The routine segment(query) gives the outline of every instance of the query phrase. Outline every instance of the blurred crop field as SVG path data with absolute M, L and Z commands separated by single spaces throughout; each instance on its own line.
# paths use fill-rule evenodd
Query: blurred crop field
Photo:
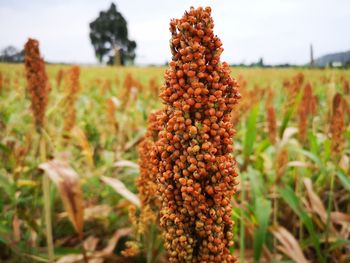
M 350 172 L 349 168 L 350 148 L 350 70 L 290 68 L 286 69 L 232 68 L 231 75 L 239 81 L 242 98 L 233 111 L 232 120 L 236 128 L 233 154 L 237 160 L 239 173 L 238 193 L 232 198 L 233 208 L 235 255 L 243 262 L 350 262 Z M 148 117 L 151 112 L 161 108 L 162 103 L 159 96 L 166 67 L 100 67 L 80 66 L 79 86 L 74 104 L 76 111 L 73 128 L 66 130 L 68 90 L 70 65 L 46 65 L 51 87 L 45 121 L 45 147 L 50 159 L 65 162 L 64 171 L 78 174 L 82 195 L 75 200 L 84 210 L 82 234 L 69 220 L 72 211 L 67 211 L 59 180 L 50 184 L 50 196 L 55 258 L 60 262 L 78 262 L 83 260 L 83 252 L 90 258 L 89 262 L 167 262 L 159 230 L 155 225 L 148 226 L 140 217 L 140 210 L 135 181 L 139 174 L 138 152 L 137 148 L 146 131 Z M 34 125 L 23 64 L 0 64 L 0 262 L 47 262 L 47 256 L 43 213 L 42 172 L 63 168 L 46 168 L 38 154 L 42 145 Z M 74 189 L 75 185 L 65 185 L 70 189 Z

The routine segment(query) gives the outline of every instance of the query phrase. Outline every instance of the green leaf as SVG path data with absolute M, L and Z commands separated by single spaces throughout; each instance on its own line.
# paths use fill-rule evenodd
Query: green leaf
M 253 107 L 248 117 L 246 125 L 246 131 L 244 143 L 244 155 L 246 159 L 252 154 L 254 142 L 256 138 L 256 126 L 259 108 L 259 105 L 255 105 L 257 106 Z
M 295 111 L 301 100 L 303 92 L 302 93 L 302 89 L 301 89 L 294 104 L 288 109 L 283 118 L 279 134 L 281 139 L 283 135 L 285 130 L 288 126 L 288 124 Z
M 15 198 L 15 191 L 14 184 L 10 181 L 9 177 L 8 179 L 5 175 L 0 174 L 0 188 L 3 188 L 5 193 L 6 193 L 11 200 L 14 200 Z
M 254 235 L 254 239 L 253 243 L 254 251 L 254 261 L 256 262 L 260 262 L 260 258 L 262 253 L 263 246 L 265 242 L 268 229 L 269 220 L 271 212 L 271 201 L 268 200 L 262 197 L 260 197 L 256 199 L 255 206 L 255 213 L 259 227 L 255 230 Z
M 250 167 L 249 166 L 247 174 L 250 182 L 250 184 L 252 196 L 253 201 L 256 202 L 257 199 L 263 195 L 263 191 L 264 183 L 262 179 L 262 177 L 258 171 Z
M 350 191 L 350 180 L 343 171 L 338 171 L 336 174 L 341 182 L 342 182 L 343 186 L 349 191 Z
M 330 159 L 331 155 L 331 140 L 328 139 L 324 141 L 323 156 L 323 161 L 326 162 Z
M 310 149 L 311 153 L 317 156 L 319 151 L 319 146 L 318 144 L 316 135 L 312 132 L 309 132 L 308 134 L 310 146 Z
M 317 256 L 319 262 L 325 262 L 325 258 L 322 256 L 320 246 L 320 242 L 318 237 L 315 231 L 315 228 L 312 220 L 309 216 L 304 210 L 301 206 L 299 198 L 296 195 L 293 190 L 293 189 L 288 186 L 284 187 L 286 188 L 278 188 L 278 191 L 282 198 L 292 209 L 299 217 L 302 222 L 305 226 L 309 233 L 316 250 Z
M 287 127 L 289 121 L 291 117 L 293 112 L 293 108 L 290 108 L 286 113 L 283 118 L 280 130 L 280 138 L 282 138 L 282 136 L 284 132 L 284 131 Z

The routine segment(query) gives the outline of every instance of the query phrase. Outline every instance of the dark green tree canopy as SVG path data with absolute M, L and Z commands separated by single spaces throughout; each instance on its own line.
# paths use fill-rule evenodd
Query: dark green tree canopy
M 0 51 L 0 62 L 6 62 L 15 63 L 19 63 L 24 61 L 24 51 L 22 50 L 18 50 L 16 47 L 12 46 L 7 46 L 7 47 Z
M 105 61 L 110 63 L 113 59 L 115 53 L 115 49 L 119 49 L 121 61 L 122 64 L 125 64 L 127 60 L 132 63 L 135 57 L 136 42 L 128 39 L 128 33 L 127 22 L 120 12 L 119 13 L 116 6 L 113 2 L 110 7 L 107 11 L 101 11 L 97 19 L 90 23 L 90 39 L 98 59 L 101 63 Z

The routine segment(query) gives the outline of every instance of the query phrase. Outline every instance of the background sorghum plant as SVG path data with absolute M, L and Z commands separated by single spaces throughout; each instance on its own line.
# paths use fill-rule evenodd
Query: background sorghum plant
M 31 98 L 31 108 L 33 112 L 36 127 L 38 130 L 43 127 L 44 119 L 45 112 L 48 101 L 48 95 L 50 88 L 45 68 L 45 64 L 43 59 L 41 58 L 39 48 L 39 42 L 34 39 L 29 39 L 25 45 L 25 65 L 27 84 L 28 90 L 30 94 Z

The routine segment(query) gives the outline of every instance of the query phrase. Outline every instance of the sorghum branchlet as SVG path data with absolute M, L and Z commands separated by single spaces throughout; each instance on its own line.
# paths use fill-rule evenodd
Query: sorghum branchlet
M 333 101 L 333 109 L 330 127 L 331 143 L 331 147 L 333 155 L 337 158 L 340 158 L 342 154 L 344 146 L 344 132 L 345 128 L 344 117 L 344 108 L 343 106 L 344 100 L 340 93 L 338 93 L 334 96 Z
M 116 135 L 119 129 L 119 125 L 116 119 L 116 118 L 115 114 L 117 110 L 117 106 L 115 102 L 113 101 L 117 98 L 112 97 L 107 100 L 107 106 L 106 104 L 107 110 L 107 115 L 109 122 L 115 131 L 115 133 Z
M 298 118 L 299 138 L 302 143 L 306 140 L 308 126 L 308 121 L 309 117 L 315 115 L 316 113 L 317 97 L 313 95 L 311 83 L 307 83 L 304 88 L 303 91 L 303 96 L 298 108 L 298 112 L 299 120 Z
M 154 163 L 155 151 L 155 143 L 158 139 L 158 135 L 159 131 L 163 129 L 163 123 L 164 113 L 160 110 L 150 114 L 148 120 L 148 126 L 147 131 L 143 139 L 139 145 L 138 149 L 139 157 L 140 175 L 137 179 L 136 183 L 139 193 L 142 208 L 141 213 L 140 221 L 148 224 L 153 222 L 154 224 L 158 217 L 158 213 L 160 205 L 160 200 L 157 194 L 157 187 L 156 178 L 158 170 L 157 169 L 157 162 Z M 151 220 L 144 220 L 149 219 Z
M 59 87 L 60 87 L 61 84 L 64 77 L 65 73 L 63 69 L 59 69 L 58 73 L 57 71 L 56 80 L 56 86 Z
M 39 46 L 39 42 L 34 39 L 28 39 L 28 40 L 24 47 L 25 55 L 24 61 L 25 63 L 26 76 L 28 88 L 31 98 L 31 108 L 33 112 L 35 123 L 37 130 L 43 127 L 44 119 L 45 112 L 48 101 L 48 96 L 50 89 L 50 87 L 47 76 L 44 62 L 40 55 Z
M 267 117 L 268 135 L 269 139 L 272 144 L 273 144 L 276 142 L 277 130 L 276 116 L 275 109 L 272 105 L 269 105 L 267 108 Z
M 129 105 L 137 100 L 137 94 L 142 92 L 143 88 L 143 86 L 139 81 L 135 79 L 131 73 L 127 73 L 125 77 L 122 89 L 120 93 L 120 97 L 119 98 L 121 101 L 124 108 L 128 108 Z
M 281 181 L 286 170 L 289 158 L 289 153 L 287 148 L 285 146 L 277 151 L 277 153 L 275 165 L 276 179 L 275 184 L 279 184 Z
M 151 79 L 150 77 L 149 84 L 149 89 L 151 93 L 152 96 L 158 97 L 159 95 L 159 87 L 157 81 L 158 80 L 154 77 L 152 77 Z
M 348 80 L 343 80 L 343 91 L 345 95 L 349 95 L 350 93 L 350 85 Z
M 0 73 L 0 95 L 1 95 L 3 88 L 3 75 L 1 71 Z
M 80 74 L 80 69 L 78 66 L 74 66 L 67 71 L 66 82 L 66 92 L 65 111 L 64 126 L 64 130 L 65 132 L 69 132 L 74 126 L 76 121 L 76 112 L 75 103 L 77 99 L 77 94 L 80 88 L 79 78 Z
M 240 97 L 237 82 L 231 78 L 228 64 L 220 61 L 220 56 L 223 50 L 221 41 L 213 32 L 214 23 L 211 17 L 211 9 L 199 7 L 198 9 L 191 8 L 181 19 L 175 19 L 170 22 L 170 29 L 172 36 L 170 43 L 172 58 L 165 76 L 165 84 L 161 96 L 165 105 L 164 112 L 168 118 L 155 145 L 159 159 L 157 179 L 158 187 L 161 198 L 160 222 L 163 232 L 165 247 L 168 252 L 169 262 L 235 262 L 235 257 L 230 254 L 230 248 L 233 244 L 232 237 L 233 222 L 231 218 L 232 209 L 230 200 L 236 189 L 236 178 L 235 161 L 231 154 L 233 147 L 232 137 L 235 133 L 231 122 L 230 113 Z
M 293 77 L 291 81 L 287 80 L 284 81 L 283 85 L 287 93 L 286 96 L 286 101 L 285 101 L 283 109 L 284 113 L 289 112 L 295 105 L 297 101 L 298 93 L 299 95 L 301 88 L 302 90 L 302 85 L 304 81 L 304 74 L 302 73 L 298 73 Z
M 249 113 L 251 109 L 259 103 L 262 99 L 264 95 L 265 91 L 266 90 L 256 85 L 254 89 L 250 89 L 246 88 L 247 84 L 247 83 L 242 76 L 240 82 L 238 82 L 239 86 L 240 94 L 241 94 L 243 99 L 240 102 L 236 107 L 234 111 L 232 111 L 231 116 L 231 121 L 234 126 L 236 126 L 244 116 L 245 114 Z M 244 88 L 242 88 L 242 84 Z

